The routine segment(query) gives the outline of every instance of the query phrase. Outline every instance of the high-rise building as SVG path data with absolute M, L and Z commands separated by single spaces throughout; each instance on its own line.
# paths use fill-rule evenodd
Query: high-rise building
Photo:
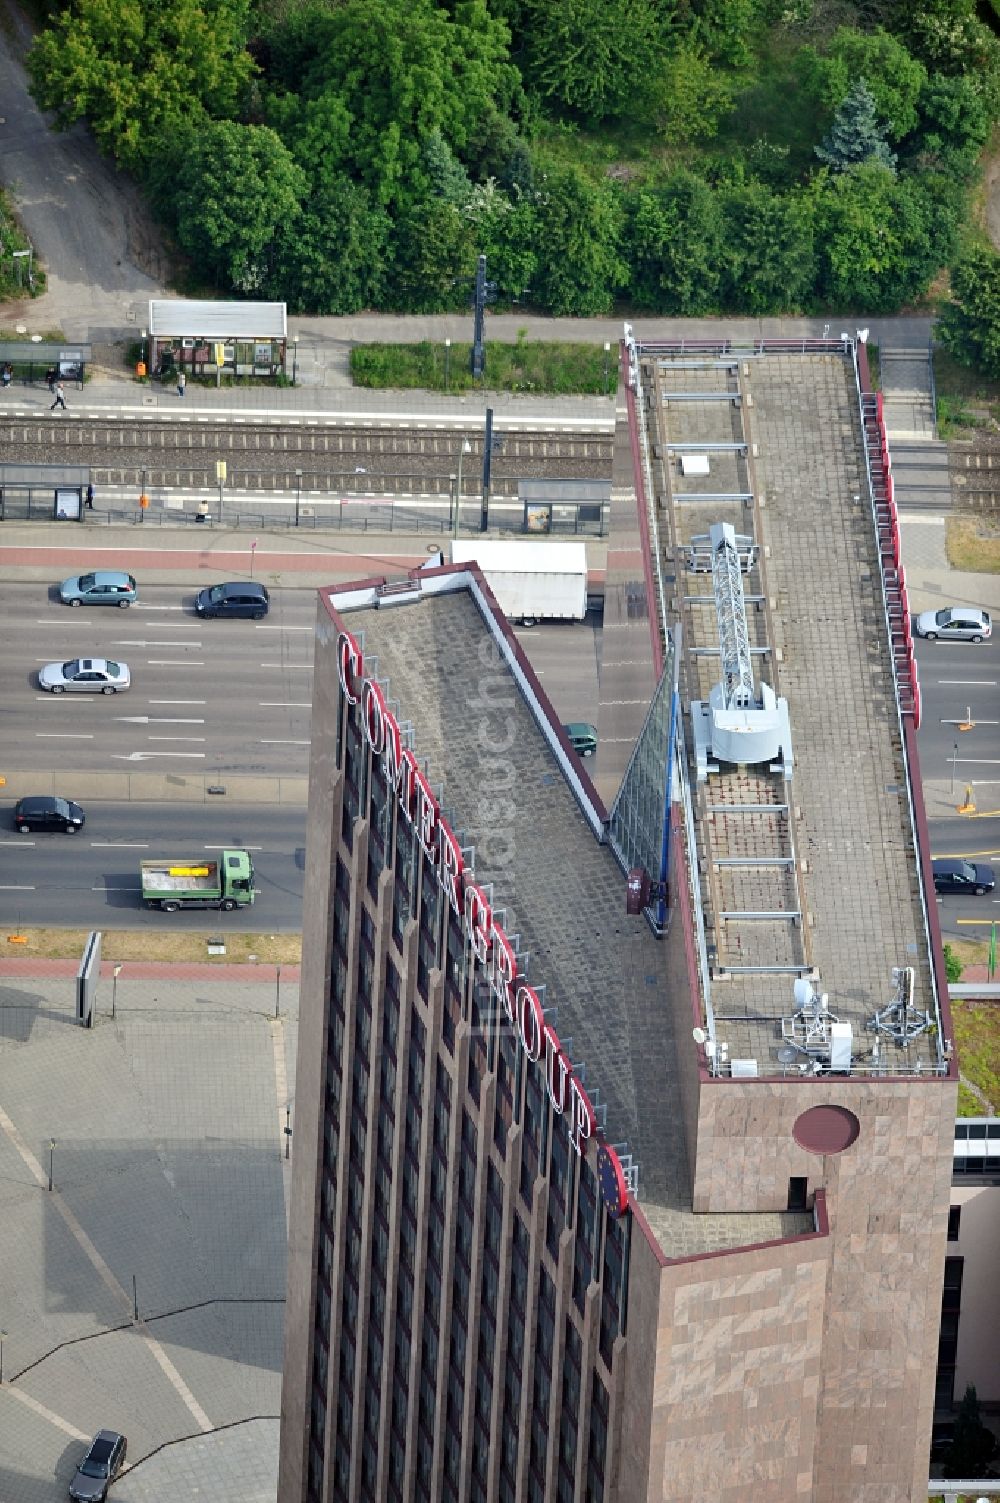
M 957 1087 L 914 746 L 919 705 L 880 412 L 869 390 L 864 348 L 847 339 L 789 350 L 626 346 L 612 507 L 625 521 L 609 551 L 599 747 L 594 784 L 571 750 L 545 692 L 476 568 L 436 569 L 320 592 L 318 617 L 279 1493 L 281 1503 L 637 1503 L 651 1499 L 839 1503 L 918 1498 L 927 1481 Z M 615 768 L 607 809 L 596 790 Z

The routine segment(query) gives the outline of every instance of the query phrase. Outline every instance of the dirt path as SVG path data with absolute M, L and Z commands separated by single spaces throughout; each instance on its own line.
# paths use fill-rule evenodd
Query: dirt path
M 0 0 L 0 182 L 8 191 L 49 281 L 41 298 L 0 305 L 0 323 L 24 322 L 33 332 L 61 329 L 68 339 L 112 340 L 122 338 L 131 322 L 144 323 L 147 299 L 168 292 L 168 267 L 158 231 L 135 183 L 100 156 L 87 128 L 79 124 L 57 134 L 29 95 L 23 60 L 31 39 L 31 24 L 15 0 Z

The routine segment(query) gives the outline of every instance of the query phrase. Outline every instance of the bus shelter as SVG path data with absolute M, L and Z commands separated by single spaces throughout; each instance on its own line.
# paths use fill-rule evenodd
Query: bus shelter
M 16 382 L 23 385 L 44 383 L 51 372 L 54 379 L 75 382 L 82 387 L 88 365 L 93 357 L 91 344 L 68 344 L 45 340 L 37 337 L 29 340 L 0 341 L 0 378 L 5 388 Z
M 72 465 L 38 465 L 0 464 L 0 521 L 82 521 L 86 495 L 91 473 L 89 467 Z
M 287 350 L 286 304 L 278 303 L 173 299 L 149 301 L 148 358 L 144 348 L 142 358 L 152 375 L 171 380 L 182 371 L 188 376 L 275 378 L 284 372 Z

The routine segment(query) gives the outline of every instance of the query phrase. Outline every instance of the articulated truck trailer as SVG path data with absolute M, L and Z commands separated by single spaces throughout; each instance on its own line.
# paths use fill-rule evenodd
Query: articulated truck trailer
M 149 907 L 157 907 L 166 912 L 174 912 L 181 908 L 210 908 L 228 911 L 254 903 L 254 872 L 250 852 L 243 850 L 223 850 L 218 859 L 188 858 L 173 858 L 166 860 L 143 860 L 140 864 L 142 900 Z

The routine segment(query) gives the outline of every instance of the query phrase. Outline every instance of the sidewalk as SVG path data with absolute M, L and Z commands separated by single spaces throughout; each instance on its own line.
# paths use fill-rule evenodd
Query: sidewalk
M 115 1017 L 111 1017 L 112 987 L 102 968 L 94 1027 L 85 1031 L 76 1023 L 73 975 L 39 977 L 32 964 L 5 959 L 0 985 L 0 1169 L 5 1187 L 0 1249 L 5 1274 L 3 1384 L 0 1388 L 0 1499 L 21 1503 L 62 1495 L 87 1440 L 101 1425 L 119 1429 L 128 1436 L 128 1469 L 112 1490 L 119 1503 L 200 1495 L 219 1503 L 272 1503 L 275 1499 L 289 1179 L 285 1126 L 297 1127 L 294 1111 L 298 984 L 283 967 L 280 1018 L 274 1019 L 274 967 L 264 967 L 248 986 L 247 967 L 224 967 L 197 978 L 184 966 L 143 978 L 130 962 L 118 978 Z

